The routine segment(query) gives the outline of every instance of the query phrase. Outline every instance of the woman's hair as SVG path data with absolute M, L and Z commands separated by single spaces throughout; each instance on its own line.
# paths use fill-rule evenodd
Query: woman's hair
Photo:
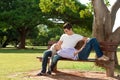
M 63 29 L 68 29 L 68 30 L 72 29 L 72 25 L 68 22 L 63 25 Z

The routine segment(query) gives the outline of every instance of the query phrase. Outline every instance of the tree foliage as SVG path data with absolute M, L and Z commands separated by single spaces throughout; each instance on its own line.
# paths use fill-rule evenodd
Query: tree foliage
M 65 8 L 69 8 L 74 12 L 78 11 L 77 10 L 77 7 L 75 5 L 75 1 L 73 0 L 51 0 L 53 1 L 49 0 L 40 0 L 40 4 L 39 4 L 42 11 L 45 12 L 52 12 L 54 10 L 58 12 L 62 13 L 67 9 Z
M 26 36 L 30 30 L 31 30 L 39 24 L 41 23 L 45 23 L 46 20 L 44 19 L 43 15 L 38 6 L 39 1 L 38 3 L 37 0 L 29 0 L 31 1 L 25 0 L 6 0 L 8 1 L 1 0 L 1 3 L 0 1 L 1 6 L 0 11 L 1 11 L 0 16 L 1 17 L 0 20 L 1 26 L 5 28 L 5 29 L 9 29 L 9 27 L 13 27 L 11 28 L 14 29 L 19 32 L 20 36 L 20 39 L 19 40 L 21 44 L 20 43 L 20 48 L 25 48 L 25 42 Z
M 39 6 L 43 13 L 44 12 L 46 14 L 50 13 L 48 14 L 50 15 L 49 18 L 51 18 L 60 19 L 65 22 L 69 22 L 73 24 L 76 24 L 80 26 L 88 26 L 85 28 L 88 28 L 88 30 L 92 30 L 92 24 L 93 18 L 92 14 L 87 7 L 76 0 L 40 0 Z M 55 15 L 57 16 L 54 16 Z
M 37 38 L 37 42 L 40 38 L 41 41 L 45 41 L 46 39 L 45 45 L 47 41 L 47 40 L 56 40 L 58 39 L 60 34 L 61 34 L 61 30 L 60 26 L 62 26 L 63 25 L 59 24 L 59 21 L 65 22 L 69 22 L 73 24 L 73 25 L 75 24 L 82 27 L 90 30 L 91 32 L 92 28 L 92 15 L 89 9 L 84 5 L 80 3 L 76 0 L 6 0 L 1 0 L 0 3 L 1 7 L 0 8 L 0 30 L 2 30 L 1 34 L 11 34 L 9 30 L 13 30 L 14 33 L 16 38 L 20 43 L 19 49 L 20 48 L 25 48 L 25 40 L 30 38 L 33 43 L 35 38 Z M 48 32 L 44 32 L 44 30 L 39 31 L 39 30 L 36 26 L 40 24 L 42 24 L 46 25 L 49 30 Z M 3 35 L 5 36 L 1 36 L 0 41 L 1 39 L 1 45 L 3 45 L 7 40 L 7 35 Z M 57 33 L 56 34 L 56 37 L 55 35 L 53 32 Z M 10 42 L 8 41 L 6 44 L 7 44 Z M 52 30 L 53 29 L 55 30 Z M 59 32 L 56 32 L 57 31 Z M 51 39 L 50 38 L 51 36 Z

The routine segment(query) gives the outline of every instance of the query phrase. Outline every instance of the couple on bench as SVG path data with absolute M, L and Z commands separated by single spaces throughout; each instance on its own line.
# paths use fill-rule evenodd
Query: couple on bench
M 48 57 L 51 57 L 52 61 L 51 59 L 51 63 L 48 69 L 47 74 L 51 75 L 51 73 L 53 70 L 53 69 L 57 63 L 58 60 L 64 58 L 66 58 L 76 60 L 80 59 L 81 60 L 87 60 L 92 49 L 94 49 L 96 53 L 97 59 L 98 60 L 108 61 L 110 59 L 107 56 L 103 55 L 103 53 L 100 48 L 99 44 L 96 38 L 87 38 L 82 36 L 78 34 L 76 34 L 73 32 L 72 25 L 69 23 L 65 23 L 63 26 L 64 33 L 60 38 L 58 42 L 51 46 L 51 48 L 45 51 L 43 57 L 42 64 L 42 68 L 41 72 L 36 75 L 39 76 L 46 75 L 46 71 L 47 65 Z

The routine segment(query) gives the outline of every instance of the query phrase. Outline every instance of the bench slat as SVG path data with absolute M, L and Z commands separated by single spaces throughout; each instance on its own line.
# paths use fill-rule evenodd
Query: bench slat
M 117 46 L 118 44 L 118 42 L 112 42 L 102 41 L 104 42 L 100 42 L 99 41 L 100 45 L 107 46 Z
M 64 58 L 63 58 L 59 60 L 66 61 L 76 61 L 89 62 L 95 62 L 96 60 L 97 59 L 93 59 L 81 60 L 75 60 Z M 35 57 L 38 59 L 41 61 L 42 61 L 43 57 Z M 49 59 L 50 59 L 50 58 L 49 57 Z
M 102 52 L 103 51 L 110 52 L 115 52 L 117 48 L 113 47 L 101 47 Z

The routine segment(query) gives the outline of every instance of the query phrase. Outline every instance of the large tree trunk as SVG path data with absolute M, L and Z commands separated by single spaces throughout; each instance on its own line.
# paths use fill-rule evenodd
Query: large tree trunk
M 20 36 L 20 43 L 18 47 L 20 49 L 25 49 L 25 42 L 27 30 L 25 27 L 21 27 L 19 30 Z
M 112 32 L 113 26 L 115 21 L 116 15 L 117 12 L 120 7 L 120 0 L 117 0 L 115 4 L 113 6 L 111 12 L 109 11 L 104 2 L 104 0 L 92 0 L 92 3 L 94 11 L 94 15 L 93 30 L 93 36 L 96 37 L 99 42 L 103 41 L 114 42 L 120 43 L 120 28 L 118 29 L 114 32 Z M 112 51 L 111 53 L 109 52 L 107 53 L 105 53 L 105 54 L 114 60 L 118 61 L 117 60 L 117 56 L 116 55 L 115 56 L 116 52 L 113 53 Z M 113 60 L 109 65 L 111 66 L 111 71 L 112 69 L 114 72 L 114 67 L 112 67 L 116 64 L 115 63 Z M 107 76 L 112 76 L 114 75 L 113 72 L 108 71 L 110 70 L 110 69 L 108 70 L 107 71 Z M 106 69 L 108 69 L 107 67 Z

